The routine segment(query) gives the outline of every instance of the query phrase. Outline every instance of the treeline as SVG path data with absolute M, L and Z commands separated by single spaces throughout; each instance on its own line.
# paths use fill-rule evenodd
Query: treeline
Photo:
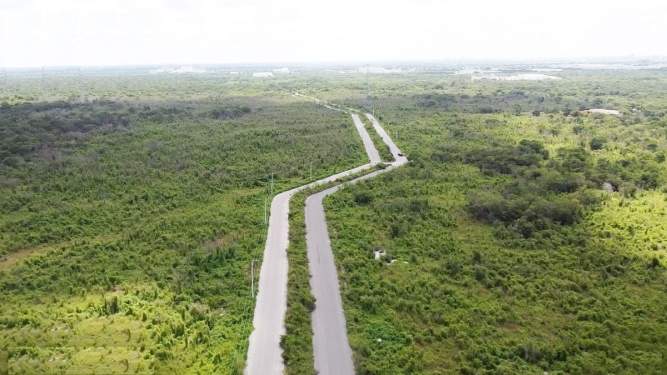
M 225 120 L 237 118 L 252 112 L 251 107 L 234 105 L 197 105 L 182 103 L 144 104 L 108 101 L 101 100 L 81 103 L 64 101 L 24 103 L 13 105 L 5 103 L 0 107 L 0 167 L 15 167 L 27 160 L 39 158 L 49 162 L 58 158 L 58 149 L 82 140 L 95 133 L 127 129 L 137 122 L 146 121 L 160 123 L 180 120 L 209 119 Z
M 585 97 L 571 99 L 558 94 L 548 94 L 543 91 L 534 92 L 517 89 L 507 91 L 499 90 L 493 94 L 478 94 L 474 95 L 464 94 L 455 95 L 451 94 L 430 93 L 416 96 L 415 101 L 418 107 L 436 109 L 443 111 L 455 111 L 487 114 L 505 112 L 515 113 L 528 112 L 538 113 L 542 112 L 549 113 L 569 112 L 591 108 L 603 108 L 607 103 L 599 98 L 592 99 Z
M 250 108 L 246 106 L 236 106 L 228 108 L 221 108 L 210 111 L 210 116 L 215 119 L 222 119 L 220 120 L 235 118 L 239 117 L 243 115 L 251 112 Z
M 517 114 L 528 113 L 537 116 L 544 114 L 559 114 L 576 117 L 582 115 L 581 111 L 593 108 L 618 109 L 626 114 L 619 120 L 627 124 L 634 124 L 644 121 L 665 122 L 667 117 L 667 111 L 653 109 L 637 104 L 630 104 L 621 107 L 617 101 L 609 101 L 605 96 L 584 96 L 570 97 L 560 92 L 535 91 L 518 89 L 506 90 L 499 89 L 493 93 L 478 93 L 474 95 L 437 93 L 419 94 L 410 99 L 420 109 L 484 114 L 505 113 Z

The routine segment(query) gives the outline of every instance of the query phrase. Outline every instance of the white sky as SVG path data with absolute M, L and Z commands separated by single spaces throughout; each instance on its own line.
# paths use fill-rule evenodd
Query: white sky
M 69 65 L 182 64 L 211 63 L 293 62 L 352 62 L 388 60 L 493 59 L 531 59 L 626 56 L 667 56 L 667 0 L 531 0 L 460 0 L 328 0 L 190 0 L 0 0 L 0 66 L 13 67 Z

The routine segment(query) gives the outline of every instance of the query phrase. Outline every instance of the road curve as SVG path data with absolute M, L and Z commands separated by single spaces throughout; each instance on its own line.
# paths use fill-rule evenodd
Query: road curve
M 370 162 L 360 166 L 278 194 L 272 199 L 267 236 L 259 278 L 259 283 L 253 319 L 253 331 L 250 335 L 246 366 L 244 373 L 250 375 L 263 375 L 282 374 L 284 370 L 280 340 L 285 333 L 284 319 L 287 306 L 287 291 L 288 269 L 287 249 L 289 244 L 289 225 L 288 221 L 289 203 L 292 196 L 298 192 L 311 187 L 335 181 L 339 179 L 368 169 L 380 162 L 380 158 L 367 131 L 357 115 L 353 113 L 352 117 L 356 128 L 362 140 Z M 339 109 L 327 106 L 335 111 Z
M 340 184 L 307 197 L 305 204 L 305 217 L 307 250 L 309 265 L 311 291 L 315 298 L 315 308 L 312 314 L 313 342 L 315 369 L 318 375 L 350 375 L 354 374 L 352 355 L 347 336 L 346 323 L 342 305 L 336 268 L 330 242 L 323 205 L 323 198 L 341 189 L 346 184 Z M 387 172 L 408 162 L 394 143 L 375 118 L 371 114 L 366 114 L 374 128 L 389 148 L 395 160 L 384 169 L 373 172 L 348 182 L 353 183 L 371 178 Z

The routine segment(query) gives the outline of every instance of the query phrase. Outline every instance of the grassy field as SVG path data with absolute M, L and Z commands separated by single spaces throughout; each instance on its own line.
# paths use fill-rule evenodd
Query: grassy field
M 197 77 L 125 77 L 120 80 L 86 76 L 81 82 L 53 77 L 40 86 L 36 80 L 15 79 L 0 99 L 0 221 L 0 347 L 8 353 L 9 373 L 240 373 L 243 368 L 254 303 L 250 297 L 250 260 L 261 259 L 265 236 L 264 205 L 269 198 L 271 173 L 275 182 L 275 192 L 364 163 L 363 147 L 348 116 L 291 97 L 269 84 Z
M 411 160 L 409 166 L 329 197 L 326 204 L 332 242 L 338 266 L 350 338 L 359 374 L 424 373 L 569 373 L 578 374 L 635 373 L 664 373 L 667 369 L 666 235 L 667 173 L 664 154 L 667 149 L 667 82 L 663 71 L 618 73 L 592 72 L 564 72 L 562 81 L 529 83 L 470 81 L 454 76 L 377 77 L 371 83 L 379 117 Z M 313 88 L 313 94 L 350 105 L 367 106 L 365 85 L 342 81 L 328 90 Z M 624 111 L 623 118 L 576 113 L 587 107 L 610 108 Z M 384 250 L 387 256 L 375 262 L 373 251 Z

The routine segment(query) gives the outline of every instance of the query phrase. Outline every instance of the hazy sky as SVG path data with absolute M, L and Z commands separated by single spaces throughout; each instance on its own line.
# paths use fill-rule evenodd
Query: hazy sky
M 495 0 L 491 1 L 471 0 L 454 1 L 418 0 L 285 0 L 281 1 L 247 0 L 0 0 L 0 66 L 22 67 L 31 66 L 76 65 L 171 64 L 262 62 L 348 62 L 377 60 L 500 59 L 527 59 L 626 56 L 667 56 L 667 0 L 567 0 L 551 1 Z

